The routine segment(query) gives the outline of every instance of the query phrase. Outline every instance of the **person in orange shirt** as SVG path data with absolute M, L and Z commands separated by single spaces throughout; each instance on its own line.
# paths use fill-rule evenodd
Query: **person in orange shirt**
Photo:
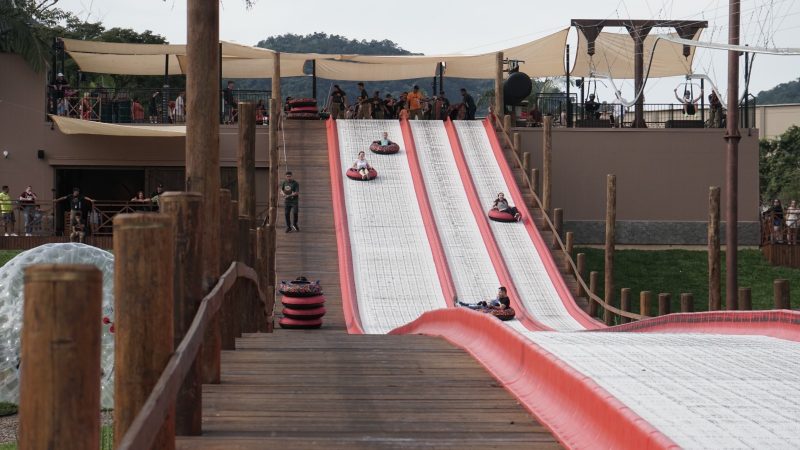
M 408 94 L 407 99 L 407 107 L 409 111 L 409 115 L 411 119 L 422 119 L 422 106 L 423 96 L 419 89 L 419 86 L 415 85 L 413 88 L 412 92 Z

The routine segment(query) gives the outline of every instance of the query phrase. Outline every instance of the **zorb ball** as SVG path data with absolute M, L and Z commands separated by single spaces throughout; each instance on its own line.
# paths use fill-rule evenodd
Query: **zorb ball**
M 102 327 L 101 354 L 101 407 L 106 408 L 113 408 L 113 373 L 114 355 L 113 314 L 114 297 L 113 284 L 114 259 L 111 253 L 88 245 L 77 243 L 50 243 L 22 252 L 0 268 L 0 401 L 18 403 L 19 390 L 20 344 L 23 311 L 24 281 L 24 269 L 30 265 L 41 264 L 88 264 L 96 266 L 103 274 L 102 322 L 97 324 L 84 324 L 88 326 Z

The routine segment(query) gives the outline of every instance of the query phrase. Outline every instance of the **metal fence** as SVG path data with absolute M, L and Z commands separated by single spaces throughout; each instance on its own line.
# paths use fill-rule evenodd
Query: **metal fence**
M 66 88 L 62 91 L 48 90 L 48 112 L 51 114 L 107 123 L 170 124 L 179 124 L 185 121 L 186 112 L 185 93 L 183 89 L 171 88 L 144 89 L 86 88 L 74 89 Z M 251 102 L 257 105 L 257 123 L 263 124 L 267 122 L 271 91 L 265 90 L 234 90 L 226 103 L 224 89 L 217 92 L 220 97 L 220 123 L 237 123 L 238 114 L 234 105 L 239 102 Z

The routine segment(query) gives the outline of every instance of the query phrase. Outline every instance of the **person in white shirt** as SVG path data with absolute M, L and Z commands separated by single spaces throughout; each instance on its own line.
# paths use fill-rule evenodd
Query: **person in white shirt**
M 181 92 L 175 101 L 174 115 L 174 119 L 175 123 L 181 123 L 185 121 L 185 98 L 184 100 L 185 93 Z
M 352 168 L 358 171 L 361 175 L 363 180 L 367 180 L 369 177 L 369 170 L 372 168 L 365 158 L 365 151 L 360 151 L 357 158 L 352 166 Z

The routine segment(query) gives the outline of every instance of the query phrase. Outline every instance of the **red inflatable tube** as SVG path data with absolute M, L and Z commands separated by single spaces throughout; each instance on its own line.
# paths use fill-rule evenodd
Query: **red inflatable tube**
M 291 107 L 313 106 L 317 106 L 317 100 L 314 98 L 294 98 L 286 103 Z
M 492 220 L 500 222 L 517 222 L 518 220 L 511 214 L 507 212 L 500 211 L 496 209 L 491 209 L 488 213 L 488 217 Z
M 369 148 L 373 153 L 380 154 L 394 154 L 399 152 L 399 145 L 393 142 L 385 146 L 381 145 L 376 141 L 371 144 Z
M 375 179 L 378 175 L 377 171 L 373 168 L 368 170 L 368 178 L 365 180 L 359 172 L 359 171 L 353 168 L 349 168 L 346 173 L 347 177 L 353 180 L 360 181 L 367 181 Z
M 279 324 L 281 328 L 288 329 L 319 329 L 322 325 L 322 319 L 304 320 L 300 320 L 284 317 L 279 320 Z
M 526 220 L 525 227 L 542 261 L 552 283 L 558 293 L 563 304 L 572 317 L 586 329 L 597 329 L 606 326 L 591 317 L 577 305 L 572 295 L 566 285 L 549 249 L 536 228 L 532 220 Z M 497 163 L 508 187 L 511 198 L 523 217 L 532 217 L 528 210 L 524 200 L 498 140 L 494 127 L 488 119 L 484 119 L 483 123 Z
M 413 135 L 409 121 L 404 119 L 400 122 L 403 136 L 405 143 L 410 172 L 414 183 L 415 192 L 428 239 L 430 244 L 435 265 L 445 301 L 448 306 L 454 306 L 456 291 L 447 259 L 435 221 L 424 181 Z
M 319 120 L 319 114 L 315 112 L 298 112 L 300 113 L 289 112 L 286 117 L 292 120 Z
M 343 312 L 348 333 L 355 334 L 364 334 L 360 319 L 357 303 L 348 223 L 344 198 L 343 182 L 336 124 L 334 118 L 329 118 L 326 123 L 332 198 L 335 231 L 336 233 Z
M 316 106 L 292 106 L 289 112 L 290 114 L 293 113 L 318 113 L 318 110 Z
M 281 298 L 281 303 L 286 307 L 294 309 L 301 309 L 305 310 L 317 308 L 323 306 L 325 302 L 325 297 L 322 295 L 310 297 L 294 297 L 283 295 Z
M 288 307 L 284 307 L 282 311 L 283 316 L 291 319 L 304 320 L 321 319 L 326 313 L 325 307 L 319 307 L 311 309 L 296 309 Z
M 411 323 L 393 330 L 388 334 L 421 334 L 443 337 L 471 354 L 544 425 L 568 448 L 610 448 L 627 450 L 680 448 L 674 442 L 592 380 L 577 371 L 552 354 L 494 318 L 465 308 L 450 308 L 427 312 Z

